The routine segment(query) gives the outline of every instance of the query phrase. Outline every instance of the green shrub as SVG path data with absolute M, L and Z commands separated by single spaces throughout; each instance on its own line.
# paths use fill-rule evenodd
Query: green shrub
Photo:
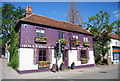
M 91 44 L 88 42 L 84 42 L 84 44 Z
M 83 58 L 79 59 L 82 61 L 87 61 L 89 59 Z
M 49 64 L 50 64 L 50 61 L 39 61 L 39 63 L 37 64 L 42 65 L 42 63 Z

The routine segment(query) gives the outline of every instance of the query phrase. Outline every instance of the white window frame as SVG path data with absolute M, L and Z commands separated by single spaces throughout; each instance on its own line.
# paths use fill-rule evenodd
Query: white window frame
M 78 39 L 78 35 L 73 35 L 73 39 Z
M 83 41 L 85 42 L 89 42 L 88 39 L 88 37 L 83 37 Z
M 43 33 L 45 37 L 45 30 L 43 29 L 36 29 L 36 33 Z

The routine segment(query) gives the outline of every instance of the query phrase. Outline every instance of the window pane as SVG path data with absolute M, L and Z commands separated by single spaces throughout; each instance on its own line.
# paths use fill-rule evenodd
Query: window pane
M 36 29 L 36 33 L 37 37 L 44 37 L 45 31 L 46 30 Z
M 44 37 L 44 33 L 40 33 L 40 37 Z
M 87 38 L 83 37 L 84 43 L 86 40 L 85 39 Z
M 46 50 L 43 50 L 43 56 L 46 56 Z
M 46 57 L 43 57 L 43 61 L 46 61 Z
M 39 33 L 36 32 L 36 36 L 39 37 Z
M 58 39 L 64 39 L 64 33 L 62 32 L 58 32 Z
M 73 39 L 75 39 L 75 35 L 73 35 Z
M 88 37 L 86 37 L 86 42 L 88 42 Z
M 40 58 L 39 56 L 39 61 L 43 61 L 41 56 Z
M 81 50 L 81 58 L 87 58 L 86 50 Z
M 39 51 L 39 56 L 42 56 L 42 50 Z
M 36 32 L 40 33 L 41 30 L 40 29 L 36 29 Z
M 58 32 L 58 39 L 60 39 L 60 32 Z
M 76 34 L 76 39 L 78 39 L 78 36 Z
M 64 39 L 64 33 L 62 33 L 62 39 Z
M 45 33 L 45 30 L 41 30 L 41 33 Z

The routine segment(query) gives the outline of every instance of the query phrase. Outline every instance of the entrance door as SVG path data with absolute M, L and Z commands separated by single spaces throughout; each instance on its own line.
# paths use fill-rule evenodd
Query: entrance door
M 65 50 L 63 53 L 63 58 L 64 66 L 67 67 L 68 65 L 68 50 Z

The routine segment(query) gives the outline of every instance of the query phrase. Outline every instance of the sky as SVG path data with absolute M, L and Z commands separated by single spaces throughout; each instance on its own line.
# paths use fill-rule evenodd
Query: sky
M 25 9 L 27 8 L 25 7 L 29 5 L 32 6 L 33 11 L 32 11 L 33 13 L 45 16 L 51 18 L 62 21 L 66 21 L 67 19 L 67 14 L 69 6 L 69 3 L 71 2 L 2 2 L 2 6 L 3 5 L 7 3 L 13 4 L 16 7 L 20 6 Z M 84 22 L 88 21 L 88 17 L 95 16 L 98 11 L 102 10 L 107 12 L 111 15 L 110 18 L 112 23 L 113 21 L 117 20 L 118 10 L 118 2 L 76 2 L 76 4 L 79 10 L 81 15 Z

